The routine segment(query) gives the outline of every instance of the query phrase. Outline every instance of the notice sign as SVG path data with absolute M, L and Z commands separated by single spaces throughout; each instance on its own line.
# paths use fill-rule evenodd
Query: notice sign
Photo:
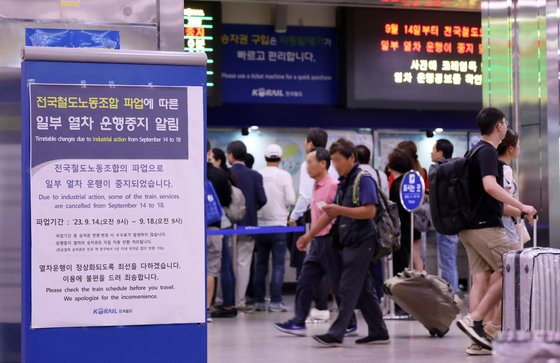
M 482 74 L 481 63 L 483 48 L 481 43 L 482 33 L 479 13 L 454 13 L 438 11 L 415 11 L 379 9 L 352 9 L 347 19 L 349 25 L 348 40 L 350 45 L 348 78 L 352 81 L 349 87 L 349 107 L 398 108 L 419 109 L 480 110 L 482 99 Z
M 204 181 L 203 136 L 203 87 L 188 87 L 30 84 L 31 181 L 30 188 L 31 210 L 31 244 L 32 328 L 190 323 L 205 322 L 204 299 L 205 294 L 204 275 Z
M 338 103 L 337 58 L 337 42 L 335 28 L 303 27 L 288 27 L 287 33 L 283 34 L 276 33 L 273 26 L 223 24 L 221 38 L 223 63 L 222 70 L 222 94 L 223 102 L 240 103 L 280 103 L 303 104 L 334 104 Z

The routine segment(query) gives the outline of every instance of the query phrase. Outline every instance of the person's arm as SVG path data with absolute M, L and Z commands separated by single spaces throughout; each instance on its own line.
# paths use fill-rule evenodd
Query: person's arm
M 310 243 L 314 236 L 327 227 L 331 223 L 334 218 L 330 217 L 327 213 L 324 213 L 315 225 L 306 233 L 297 240 L 297 248 L 301 251 L 305 251 L 308 244 Z
M 521 218 L 522 214 L 522 211 L 508 204 L 504 204 L 504 215 L 512 217 L 517 217 Z M 526 214 L 522 217 L 527 220 L 530 224 L 532 227 L 534 224 L 534 215 Z
M 258 209 L 260 209 L 267 203 L 267 199 L 266 194 L 264 190 L 262 174 L 256 173 L 257 181 L 256 185 L 257 189 L 257 201 Z
M 310 178 L 305 167 L 306 163 L 303 163 L 300 169 L 300 175 L 299 196 L 290 217 L 290 225 L 296 225 L 296 221 L 304 215 L 308 208 L 310 204 L 313 191 L 314 183 L 314 179 Z
M 505 216 L 516 217 L 520 217 L 521 213 L 521 212 L 519 209 L 508 204 L 504 204 L 504 214 Z
M 373 204 L 368 204 L 358 207 L 346 207 L 340 206 L 336 204 L 331 204 L 323 207 L 323 211 L 333 219 L 339 216 L 344 216 L 349 218 L 361 220 L 366 219 L 370 219 L 374 218 L 376 211 L 376 206 Z
M 295 192 L 293 186 L 292 177 L 288 174 L 285 175 L 284 192 L 285 200 L 285 204 L 288 208 L 294 204 L 296 200 Z
M 505 204 L 508 204 L 533 217 L 537 212 L 533 206 L 523 204 L 514 198 L 497 183 L 496 176 L 492 175 L 485 175 L 482 179 L 484 190 L 491 196 L 495 199 Z

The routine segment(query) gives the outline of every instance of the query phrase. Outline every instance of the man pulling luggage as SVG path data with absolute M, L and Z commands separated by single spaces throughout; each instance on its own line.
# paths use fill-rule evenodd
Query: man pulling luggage
M 356 162 L 356 149 L 352 142 L 342 138 L 331 145 L 330 150 L 331 159 L 340 177 L 335 203 L 323 206 L 324 214 L 313 228 L 299 239 L 297 243 L 299 249 L 304 250 L 314 236 L 320 232 L 336 218 L 335 231 L 332 241 L 341 248 L 343 268 L 339 289 L 341 303 L 338 316 L 326 334 L 313 336 L 319 343 L 329 346 L 340 346 L 356 306 L 360 309 L 368 326 L 368 336 L 361 339 L 356 340 L 356 344 L 385 344 L 390 342 L 389 336 L 376 295 L 373 291 L 371 278 L 368 273 L 369 263 L 375 251 L 375 232 L 373 221 L 376 211 L 377 199 L 376 186 L 372 178 L 367 176 L 360 179 L 358 195 L 353 195 L 354 180 L 361 170 Z

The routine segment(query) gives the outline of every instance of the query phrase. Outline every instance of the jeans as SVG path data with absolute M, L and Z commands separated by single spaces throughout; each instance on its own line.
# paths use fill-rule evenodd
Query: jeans
M 265 234 L 256 236 L 256 269 L 254 277 L 254 297 L 256 303 L 264 303 L 266 291 L 266 277 L 268 273 L 269 261 L 270 256 L 272 253 L 272 268 L 270 286 L 270 291 L 271 303 L 278 303 L 282 302 L 282 288 L 284 279 L 285 261 L 286 253 L 287 249 L 286 244 L 286 234 L 280 233 L 278 234 Z
M 223 307 L 235 307 L 235 291 L 236 282 L 233 268 L 232 259 L 229 242 L 229 236 L 223 236 L 222 249 L 222 254 L 221 279 L 221 283 L 223 294 Z
M 459 241 L 459 237 L 456 235 L 445 235 L 438 233 L 436 233 L 438 252 L 438 263 L 442 273 L 442 278 L 451 285 L 456 294 L 458 290 L 457 252 L 457 248 Z

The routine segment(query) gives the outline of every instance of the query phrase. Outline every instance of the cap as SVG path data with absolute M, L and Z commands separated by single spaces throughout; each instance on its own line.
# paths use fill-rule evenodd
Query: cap
M 265 157 L 268 158 L 276 157 L 281 158 L 283 153 L 282 149 L 279 145 L 275 144 L 270 144 L 267 148 L 265 153 Z

